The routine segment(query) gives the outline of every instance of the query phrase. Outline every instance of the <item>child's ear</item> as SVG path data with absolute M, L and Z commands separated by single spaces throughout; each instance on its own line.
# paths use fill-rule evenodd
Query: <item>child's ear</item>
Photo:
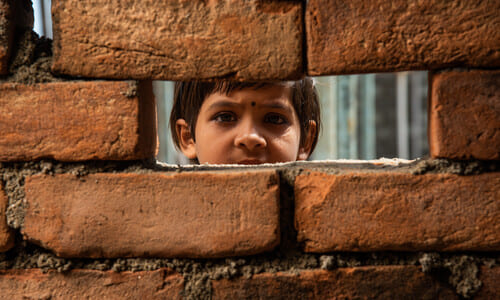
M 309 123 L 309 127 L 307 135 L 303 145 L 300 146 L 298 154 L 297 160 L 307 160 L 311 153 L 312 143 L 313 145 L 314 137 L 316 136 L 317 128 L 316 122 L 310 119 Z
M 190 159 L 196 159 L 196 154 L 195 143 L 193 138 L 188 124 L 184 119 L 178 119 L 176 122 L 176 133 L 179 140 L 179 145 L 184 155 Z

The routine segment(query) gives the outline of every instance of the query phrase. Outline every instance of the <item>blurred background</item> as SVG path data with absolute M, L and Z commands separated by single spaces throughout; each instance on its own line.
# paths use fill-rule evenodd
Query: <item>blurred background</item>
M 317 147 L 310 159 L 314 160 L 337 159 L 374 159 L 383 157 L 412 159 L 428 156 L 427 127 L 427 71 L 417 72 L 384 73 L 341 76 L 314 77 L 320 97 L 322 118 L 322 129 Z M 154 81 L 154 89 L 157 101 L 158 117 L 158 130 L 160 145 L 157 160 L 173 164 L 184 164 L 188 162 L 184 156 L 176 151 L 172 142 L 168 122 L 173 96 L 173 82 L 163 81 Z M 34 30 L 41 36 L 52 38 L 52 25 L 50 9 L 51 0 L 33 0 L 34 12 Z

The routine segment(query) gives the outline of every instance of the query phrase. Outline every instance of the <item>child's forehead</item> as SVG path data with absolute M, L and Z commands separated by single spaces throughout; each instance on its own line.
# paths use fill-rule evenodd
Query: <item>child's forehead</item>
M 224 82 L 219 82 L 215 84 L 211 92 L 207 96 L 211 94 L 218 93 L 227 95 L 235 91 L 248 90 L 257 90 L 255 91 L 270 89 L 280 89 L 284 88 L 292 87 L 294 83 L 293 81 L 287 81 L 279 82 L 281 81 L 271 82 L 234 82 L 222 81 Z

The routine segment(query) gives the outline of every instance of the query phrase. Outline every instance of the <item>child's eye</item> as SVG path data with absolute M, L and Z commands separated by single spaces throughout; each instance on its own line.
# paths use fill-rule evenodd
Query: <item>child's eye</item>
M 265 122 L 277 125 L 287 124 L 288 122 L 286 118 L 279 114 L 273 113 L 271 114 L 267 114 L 264 119 Z
M 236 117 L 233 113 L 227 112 L 222 112 L 217 114 L 216 114 L 213 119 L 217 122 L 232 122 L 236 121 Z

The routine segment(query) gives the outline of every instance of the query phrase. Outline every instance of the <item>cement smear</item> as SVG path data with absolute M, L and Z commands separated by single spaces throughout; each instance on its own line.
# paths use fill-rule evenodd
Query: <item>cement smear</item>
M 416 161 L 413 165 L 409 166 L 409 172 L 416 175 L 431 173 L 435 173 L 463 175 L 475 175 L 488 172 L 496 172 L 500 171 L 500 161 L 480 161 L 476 160 L 466 161 L 458 161 L 446 159 L 428 159 L 426 160 L 422 160 Z
M 9 71 L 10 75 L 2 80 L 4 82 L 12 82 L 26 84 L 30 84 L 52 82 L 62 81 L 62 78 L 56 78 L 50 71 L 52 63 L 52 40 L 42 37 L 41 38 L 34 32 L 31 29 L 17 33 L 15 51 L 10 62 Z
M 471 297 L 480 290 L 482 283 L 479 279 L 479 269 L 481 265 L 491 267 L 499 265 L 500 261 L 500 256 L 497 254 L 496 256 L 460 255 L 447 255 L 436 253 L 425 253 L 420 257 L 419 261 L 424 272 L 432 275 L 433 274 L 444 278 L 450 285 L 454 287 L 457 294 L 467 299 Z

